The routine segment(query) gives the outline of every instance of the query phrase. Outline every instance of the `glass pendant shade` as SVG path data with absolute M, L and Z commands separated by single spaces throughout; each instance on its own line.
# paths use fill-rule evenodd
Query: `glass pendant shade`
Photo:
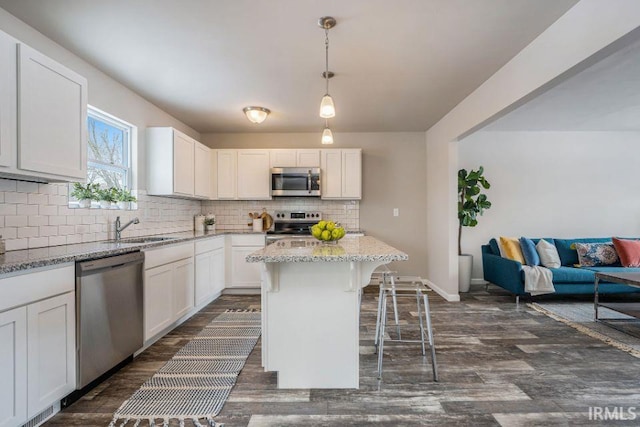
M 322 144 L 326 144 L 325 145 L 334 143 L 332 132 L 329 127 L 325 127 L 324 131 L 323 131 L 321 140 Z
M 253 123 L 259 124 L 265 121 L 270 112 L 267 108 L 261 107 L 244 107 L 243 111 L 248 119 Z
M 327 93 L 322 99 L 320 109 L 320 117 L 325 118 L 331 118 L 335 117 L 335 108 L 334 103 L 332 97 Z

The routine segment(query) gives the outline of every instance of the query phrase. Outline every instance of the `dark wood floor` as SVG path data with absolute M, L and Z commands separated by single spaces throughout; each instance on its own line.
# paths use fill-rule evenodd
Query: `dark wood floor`
M 479 288 L 464 296 L 461 303 L 448 303 L 432 292 L 431 298 L 437 353 L 440 371 L 440 383 L 433 383 L 429 360 L 421 355 L 418 345 L 397 343 L 386 346 L 384 377 L 381 382 L 376 379 L 376 357 L 373 353 L 373 337 L 378 296 L 370 286 L 364 298 L 361 316 L 361 386 L 359 390 L 276 390 L 276 373 L 264 373 L 260 365 L 260 342 L 252 353 L 217 421 L 230 426 L 339 426 L 362 425 L 409 426 L 461 426 L 640 425 L 640 360 L 527 308 L 525 304 L 515 305 L 513 298 L 492 287 L 488 293 Z M 107 426 L 115 409 L 211 320 L 227 308 L 259 307 L 259 297 L 224 296 L 162 339 L 120 371 L 80 400 L 50 420 L 46 426 Z M 625 421 L 589 421 L 589 406 L 638 408 L 638 420 Z M 408 303 L 400 305 L 403 321 L 415 321 L 415 306 Z

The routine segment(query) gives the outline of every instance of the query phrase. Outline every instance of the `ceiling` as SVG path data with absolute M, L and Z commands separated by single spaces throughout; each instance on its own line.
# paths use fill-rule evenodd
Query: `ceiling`
M 640 131 L 640 41 L 636 41 L 565 81 L 487 126 L 482 130 L 501 131 Z
M 295 132 L 320 131 L 324 124 L 318 115 L 319 104 L 324 91 L 324 32 L 315 24 L 320 16 L 330 15 L 338 20 L 337 26 L 330 31 L 329 68 L 337 74 L 330 82 L 330 91 L 336 103 L 337 115 L 331 122 L 332 129 L 339 132 L 424 131 L 430 127 L 570 8 L 577 0 L 288 0 L 116 0 L 100 1 L 74 0 L 0 0 L 1 7 L 84 59 L 201 133 L 218 132 Z M 240 111 L 247 105 L 258 105 L 272 109 L 272 115 L 262 125 L 252 125 Z

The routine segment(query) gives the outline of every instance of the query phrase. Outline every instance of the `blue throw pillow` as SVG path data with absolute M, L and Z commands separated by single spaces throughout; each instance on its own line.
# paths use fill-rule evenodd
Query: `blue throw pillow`
M 527 266 L 536 266 L 540 265 L 540 258 L 536 249 L 534 242 L 529 238 L 521 237 L 519 240 L 522 252 L 526 262 Z
M 493 254 L 498 256 L 502 255 L 500 253 L 499 246 L 495 238 L 492 238 L 489 243 L 489 245 Z

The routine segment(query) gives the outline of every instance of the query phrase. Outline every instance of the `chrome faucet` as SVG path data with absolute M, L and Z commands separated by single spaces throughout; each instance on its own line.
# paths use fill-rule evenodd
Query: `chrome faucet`
M 133 224 L 137 224 L 139 223 L 139 219 L 137 217 L 133 219 L 127 223 L 123 226 L 121 226 L 121 223 L 119 215 L 116 219 L 115 224 L 115 240 L 120 242 L 121 238 L 121 234 L 124 229 Z

